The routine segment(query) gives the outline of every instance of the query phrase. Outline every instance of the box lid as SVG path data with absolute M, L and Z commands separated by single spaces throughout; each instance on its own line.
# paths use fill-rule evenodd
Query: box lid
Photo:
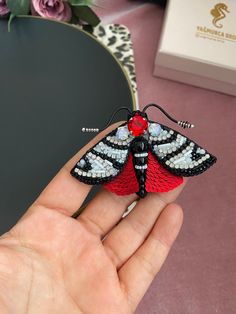
M 228 0 L 223 3 L 218 3 L 212 0 L 169 0 L 160 43 L 159 45 L 156 64 L 162 66 L 179 71 L 190 73 L 207 78 L 230 83 L 236 85 L 236 1 L 232 0 Z

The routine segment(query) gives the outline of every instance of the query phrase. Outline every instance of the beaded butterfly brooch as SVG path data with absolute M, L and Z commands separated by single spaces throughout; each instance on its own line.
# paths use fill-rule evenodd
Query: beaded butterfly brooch
M 94 146 L 87 151 L 71 171 L 71 175 L 80 181 L 92 185 L 103 184 L 106 189 L 119 195 L 126 195 L 135 193 L 141 198 L 145 197 L 148 192 L 167 192 L 175 188 L 183 182 L 183 177 L 195 176 L 205 171 L 216 162 L 216 158 L 187 137 L 164 125 L 149 120 L 146 111 L 149 107 L 155 107 L 162 111 L 170 120 L 184 128 L 190 128 L 195 127 L 187 121 L 179 121 L 170 116 L 164 109 L 155 104 L 149 104 L 141 111 L 137 110 L 132 112 L 127 108 L 123 107 L 119 109 L 113 114 L 106 127 L 110 125 L 116 113 L 122 110 L 128 111 L 128 116 L 127 121 L 108 134 Z M 82 132 L 98 132 L 99 129 L 82 128 Z

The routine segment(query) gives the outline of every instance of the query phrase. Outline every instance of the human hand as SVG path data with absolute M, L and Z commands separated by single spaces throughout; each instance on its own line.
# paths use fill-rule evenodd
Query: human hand
M 144 199 L 140 200 L 132 211 L 123 220 L 122 216 L 129 205 L 135 200 L 136 196 L 118 196 L 102 189 L 86 207 L 77 220 L 70 217 L 82 204 L 91 187 L 75 180 L 70 174 L 70 170 L 87 149 L 105 135 L 101 134 L 94 139 L 66 164 L 14 227 L 0 238 L 0 314 L 21 314 L 25 313 L 34 314 L 77 314 L 81 313 L 90 314 L 129 314 L 134 312 L 138 304 L 161 267 L 181 227 L 183 216 L 181 208 L 173 202 L 182 189 L 183 185 L 168 193 L 151 193 Z

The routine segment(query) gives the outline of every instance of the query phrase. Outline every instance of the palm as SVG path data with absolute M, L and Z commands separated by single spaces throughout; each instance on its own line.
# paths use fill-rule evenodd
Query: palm
M 20 302 L 12 313 L 27 313 L 22 310 L 28 308 L 29 313 L 128 313 L 128 305 L 124 292 L 119 283 L 116 268 L 107 254 L 99 238 L 76 221 L 52 210 L 44 209 L 36 212 L 22 220 L 7 236 L 1 239 L 0 256 L 0 264 L 7 268 L 11 274 L 6 283 L 9 289 L 4 290 L 5 298 L 10 293 L 12 298 Z M 12 286 L 18 286 L 19 290 L 11 289 Z M 4 305 L 10 308 L 12 303 Z M 106 303 L 106 310 L 103 309 Z
M 167 205 L 176 198 L 181 189 L 162 195 L 149 195 L 146 199 L 139 202 L 131 213 L 117 225 L 128 205 L 133 202 L 135 196 L 119 197 L 103 190 L 90 202 L 78 220 L 71 218 L 71 214 L 79 207 L 90 187 L 78 183 L 69 175 L 68 170 L 78 157 L 77 155 L 55 178 L 17 224 L 7 233 L 0 238 L 0 310 L 1 314 L 8 313 L 58 314 L 71 313 L 97 313 L 110 314 L 133 313 L 138 303 L 161 266 L 179 230 L 182 219 L 182 212 L 177 205 Z

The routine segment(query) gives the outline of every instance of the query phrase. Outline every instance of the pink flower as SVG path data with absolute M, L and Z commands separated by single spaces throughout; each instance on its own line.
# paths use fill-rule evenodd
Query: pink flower
M 31 10 L 33 15 L 39 15 L 46 18 L 49 18 L 67 22 L 70 21 L 72 14 L 71 9 L 69 5 L 66 1 L 60 0 L 32 0 L 31 3 Z
M 0 16 L 3 16 L 7 14 L 7 12 L 8 14 L 10 10 L 8 8 L 6 2 L 6 0 L 0 0 Z

